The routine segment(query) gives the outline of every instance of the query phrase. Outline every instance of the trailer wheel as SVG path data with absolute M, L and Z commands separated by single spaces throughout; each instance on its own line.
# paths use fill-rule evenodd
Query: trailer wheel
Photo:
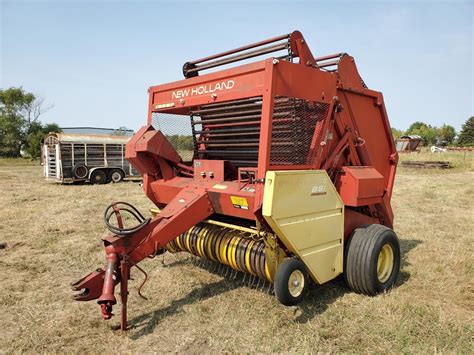
M 112 169 L 109 174 L 109 181 L 111 181 L 114 183 L 118 183 L 124 180 L 125 174 L 119 169 Z
M 90 178 L 90 182 L 93 184 L 103 184 L 107 183 L 107 178 L 106 174 L 103 170 L 99 169 L 92 171 Z
M 308 279 L 305 265 L 298 259 L 294 258 L 287 258 L 279 265 L 275 275 L 275 279 L 274 286 L 275 294 L 280 303 L 287 306 L 292 306 L 298 304 L 303 299 L 307 284 Z
M 81 163 L 75 165 L 72 172 L 73 172 L 73 176 L 79 179 L 86 179 L 88 175 L 89 171 L 86 165 Z
M 347 283 L 355 292 L 372 296 L 390 289 L 393 287 L 397 279 L 400 267 L 400 249 L 398 239 L 394 231 L 386 226 L 377 224 L 373 224 L 363 228 L 357 228 L 352 235 L 347 246 L 344 275 Z

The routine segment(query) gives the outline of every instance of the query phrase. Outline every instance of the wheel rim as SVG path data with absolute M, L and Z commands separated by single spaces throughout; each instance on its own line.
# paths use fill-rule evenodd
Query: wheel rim
M 101 182 L 102 181 L 102 177 L 101 174 L 97 174 L 96 176 L 95 174 L 95 179 L 93 179 L 97 182 Z
M 121 176 L 120 173 L 116 172 L 115 171 L 112 175 L 112 181 L 117 182 L 119 182 L 121 180 Z
M 385 283 L 389 278 L 391 276 L 394 264 L 394 253 L 392 248 L 390 244 L 385 244 L 382 248 L 380 252 L 378 257 L 377 268 L 377 274 L 379 282 Z
M 297 297 L 301 295 L 303 291 L 305 285 L 305 281 L 304 274 L 299 270 L 294 270 L 290 275 L 288 282 L 288 290 L 292 297 Z
M 85 178 L 87 174 L 87 168 L 83 166 L 80 166 L 76 168 L 76 176 L 79 178 Z

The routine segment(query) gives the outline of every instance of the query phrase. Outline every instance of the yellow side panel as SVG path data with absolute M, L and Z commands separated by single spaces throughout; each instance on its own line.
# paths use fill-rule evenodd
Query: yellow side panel
M 314 281 L 321 284 L 335 278 L 343 271 L 343 243 L 344 205 L 325 170 L 299 170 L 297 171 L 267 171 L 264 192 L 263 216 L 286 247 L 303 261 Z

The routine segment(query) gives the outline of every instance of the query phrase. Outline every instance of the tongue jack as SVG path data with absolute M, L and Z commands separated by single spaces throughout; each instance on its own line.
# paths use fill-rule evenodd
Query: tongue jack
M 116 282 L 117 281 L 113 279 L 116 278 L 117 273 L 118 257 L 116 253 L 110 253 L 106 255 L 106 266 L 103 285 L 102 289 L 102 293 L 98 300 L 98 304 L 102 306 L 101 307 L 102 317 L 107 320 L 112 317 L 112 306 L 116 304 L 116 299 L 114 295 L 114 290 Z

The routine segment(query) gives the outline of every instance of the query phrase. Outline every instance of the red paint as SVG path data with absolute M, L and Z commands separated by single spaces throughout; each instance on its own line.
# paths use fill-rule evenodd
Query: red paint
M 345 238 L 357 227 L 365 223 L 381 223 L 392 227 L 393 217 L 390 201 L 398 159 L 381 93 L 366 88 L 358 72 L 353 58 L 347 55 L 338 54 L 315 59 L 301 34 L 296 31 L 289 35 L 282 36 L 189 63 L 193 65 L 287 38 L 293 57 L 299 57 L 297 64 L 272 58 L 219 71 L 149 88 L 148 125 L 141 128 L 127 144 L 126 157 L 143 176 L 145 195 L 163 210 L 138 232 L 126 237 L 112 236 L 105 239 L 107 262 L 106 271 L 95 272 L 75 284 L 75 289 L 87 286 L 90 290 L 89 296 L 83 296 L 80 300 L 99 299 L 104 317 L 111 315 L 111 306 L 115 303 L 113 271 L 123 278 L 122 294 L 127 291 L 128 269 L 150 255 L 154 255 L 173 238 L 215 213 L 250 220 L 258 220 L 265 225 L 261 212 L 263 197 L 264 178 L 268 170 L 293 169 L 324 169 L 328 172 L 346 205 L 345 218 Z M 152 113 L 166 113 L 186 115 L 206 108 L 206 104 L 214 104 L 255 97 L 262 97 L 260 119 L 249 122 L 226 122 L 222 120 L 203 124 L 203 131 L 212 133 L 217 129 L 221 130 L 250 127 L 257 127 L 258 144 L 246 144 L 237 160 L 249 161 L 249 156 L 258 153 L 257 166 L 234 166 L 231 159 L 199 159 L 210 145 L 209 138 L 196 137 L 198 143 L 193 166 L 187 166 L 162 133 L 151 126 Z M 309 148 L 302 160 L 305 164 L 270 164 L 274 127 L 291 127 L 292 117 L 273 118 L 275 110 L 280 109 L 275 103 L 275 97 L 305 99 L 312 106 L 327 107 L 326 116 L 318 120 L 310 137 Z M 248 206 L 237 206 L 232 203 L 232 196 L 246 199 Z M 126 295 L 122 300 L 126 313 Z M 367 207 L 356 211 L 350 207 Z M 121 324 L 125 330 L 126 315 Z

